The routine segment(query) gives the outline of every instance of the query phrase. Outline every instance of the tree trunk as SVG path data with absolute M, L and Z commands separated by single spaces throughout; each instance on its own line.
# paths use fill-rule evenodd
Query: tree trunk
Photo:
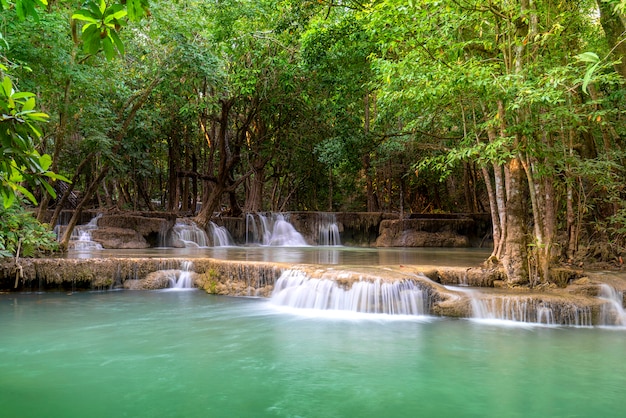
M 492 257 L 498 258 L 497 253 L 500 246 L 501 236 L 501 232 L 502 228 L 500 223 L 500 219 L 498 211 L 498 206 L 496 196 L 492 185 L 490 176 L 487 167 L 483 167 L 482 170 L 483 178 L 486 186 L 489 202 L 490 211 L 492 222 L 493 246 L 493 250 L 491 256 Z
M 517 284 L 526 284 L 529 280 L 527 245 L 528 245 L 527 232 L 526 228 L 527 222 L 527 184 L 522 164 L 519 158 L 514 158 L 506 165 L 506 196 L 507 200 L 506 223 L 506 231 L 504 253 L 502 259 L 502 263 L 509 282 Z
M 173 129 L 168 139 L 168 189 L 167 210 L 170 211 L 177 211 L 179 207 L 180 195 L 179 191 L 177 174 L 180 169 L 180 145 L 179 140 Z
M 362 159 L 363 163 L 363 169 L 366 182 L 367 206 L 367 212 L 377 212 L 380 210 L 376 192 L 374 190 L 373 179 L 372 179 L 370 163 L 370 154 L 365 154 Z
M 249 213 L 259 212 L 262 211 L 263 190 L 265 182 L 265 168 L 263 167 L 259 168 L 253 167 L 254 174 L 250 177 L 250 184 L 247 196 L 244 212 Z
M 74 189 L 76 183 L 82 171 L 87 164 L 92 160 L 96 153 L 90 153 L 84 158 L 76 169 L 71 181 L 57 205 L 53 214 L 50 221 L 50 226 L 53 227 L 55 226 L 59 216 L 65 204 L 69 199 Z
M 76 225 L 84 207 L 94 194 L 98 188 L 101 180 L 105 177 L 111 166 L 105 165 L 100 172 L 98 176 L 94 179 L 85 193 L 81 201 L 76 209 L 65 230 L 65 232 L 60 243 L 60 247 L 62 251 L 67 251 L 72 232 Z
M 234 99 L 220 100 L 221 108 L 220 116 L 218 122 L 219 126 L 215 140 L 219 156 L 219 162 L 212 190 L 203 201 L 202 209 L 198 214 L 195 219 L 198 224 L 205 228 L 207 227 L 214 213 L 219 206 L 221 198 L 227 188 L 231 170 L 236 161 L 236 157 L 231 154 L 229 142 L 230 138 L 229 131 L 230 112 L 234 103 Z

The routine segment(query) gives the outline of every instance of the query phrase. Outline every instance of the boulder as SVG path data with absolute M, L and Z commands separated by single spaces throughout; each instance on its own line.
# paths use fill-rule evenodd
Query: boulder
M 142 214 L 124 213 L 116 213 L 112 214 L 104 214 L 98 221 L 98 229 L 111 229 L 109 228 L 131 230 L 137 232 L 149 246 L 159 246 L 159 240 L 167 231 L 173 227 L 176 219 L 174 215 L 168 216 L 142 216 Z M 104 247 L 107 248 L 148 248 L 144 246 L 138 247 Z
M 439 219 L 435 220 L 425 219 L 410 219 L 406 220 L 383 220 L 380 225 L 380 234 L 376 242 L 376 247 L 471 247 L 469 237 L 458 232 L 470 229 L 473 223 L 473 219 Z
M 106 249 L 142 249 L 149 248 L 150 244 L 144 238 L 140 233 L 135 230 L 126 228 L 106 227 L 103 228 L 99 227 L 98 229 L 91 231 L 91 237 L 92 241 L 99 243 Z

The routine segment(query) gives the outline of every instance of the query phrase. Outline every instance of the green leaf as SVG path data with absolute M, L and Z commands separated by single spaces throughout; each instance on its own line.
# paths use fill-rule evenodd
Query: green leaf
M 93 15 L 90 11 L 86 10 L 80 10 L 76 12 L 70 17 L 73 19 L 87 22 L 92 23 L 98 23 L 99 19 Z
M 102 40 L 102 44 L 104 53 L 107 60 L 111 60 L 115 57 L 116 53 L 116 50 L 110 37 L 107 37 Z
M 29 111 L 34 109 L 35 105 L 35 99 L 34 97 L 30 97 L 23 105 L 22 107 L 22 111 Z
M 597 54 L 596 54 L 592 52 L 586 52 L 575 56 L 579 61 L 593 63 L 597 63 L 601 60 L 600 59 Z
M 127 10 L 120 4 L 114 4 L 107 9 L 104 15 L 104 22 L 110 22 L 112 21 L 121 19 L 127 15 Z
M 45 113 L 41 112 L 29 112 L 28 115 L 29 118 L 33 120 L 43 122 L 47 122 L 49 118 L 49 115 Z
M 34 93 L 30 92 L 17 92 L 12 95 L 13 100 L 14 99 L 17 100 L 25 98 L 34 97 L 35 95 Z
M 111 39 L 114 41 L 116 47 L 121 55 L 125 54 L 124 44 L 123 43 L 120 39 L 116 31 L 111 31 L 110 34 Z
M 3 204 L 5 209 L 11 207 L 16 200 L 16 196 L 13 192 L 7 193 L 7 191 L 5 190 L 0 190 L 2 197 Z
M 588 68 L 583 79 L 582 90 L 587 94 L 589 94 L 587 89 L 590 82 L 595 71 L 599 64 L 599 62 L 595 63 L 595 64 Z
M 2 86 L 3 90 L 4 93 L 7 98 L 11 97 L 13 88 L 12 87 L 12 83 L 9 77 L 5 76 L 2 82 Z
M 48 170 L 48 169 L 52 163 L 52 157 L 48 154 L 44 154 L 40 156 L 39 160 L 39 164 L 44 171 Z
M 97 26 L 91 23 L 87 28 L 84 28 L 83 34 L 84 48 L 86 52 L 91 54 L 95 54 L 99 51 L 101 44 L 100 32 Z
M 17 191 L 25 197 L 35 205 L 37 204 L 37 201 L 35 197 L 32 193 L 22 186 L 16 184 L 15 186 L 15 190 Z
M 47 177 L 54 180 L 59 180 L 69 184 L 70 183 L 72 183 L 71 180 L 60 174 L 55 173 L 50 171 L 48 171 L 43 174 Z
M 41 183 L 48 193 L 53 199 L 57 197 L 56 192 L 52 186 L 47 182 L 46 181 L 42 181 Z

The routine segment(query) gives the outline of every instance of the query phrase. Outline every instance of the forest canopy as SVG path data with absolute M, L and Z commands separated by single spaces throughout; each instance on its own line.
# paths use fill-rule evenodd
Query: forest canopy
M 88 207 L 174 211 L 194 216 L 204 226 L 217 214 L 235 216 L 258 211 L 380 211 L 397 213 L 452 212 L 489 212 L 493 223 L 494 259 L 504 267 L 510 280 L 548 279 L 554 261 L 571 261 L 601 250 L 603 259 L 619 256 L 625 244 L 626 209 L 624 202 L 626 47 L 626 1 L 622 0 L 318 0 L 106 1 L 0 0 L 0 104 L 1 108 L 0 197 L 7 208 L 15 204 L 36 206 L 41 221 L 48 209 L 65 207 L 72 191 L 80 192 L 79 209 Z M 603 241 L 603 250 L 588 245 Z

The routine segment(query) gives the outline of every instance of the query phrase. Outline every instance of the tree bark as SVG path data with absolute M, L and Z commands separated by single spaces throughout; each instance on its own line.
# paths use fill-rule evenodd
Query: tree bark
M 509 282 L 517 284 L 527 284 L 529 279 L 527 245 L 528 245 L 526 225 L 527 225 L 527 184 L 522 164 L 519 158 L 514 158 L 507 165 L 506 176 L 507 204 L 506 231 L 504 253 L 502 257 L 502 263 Z

